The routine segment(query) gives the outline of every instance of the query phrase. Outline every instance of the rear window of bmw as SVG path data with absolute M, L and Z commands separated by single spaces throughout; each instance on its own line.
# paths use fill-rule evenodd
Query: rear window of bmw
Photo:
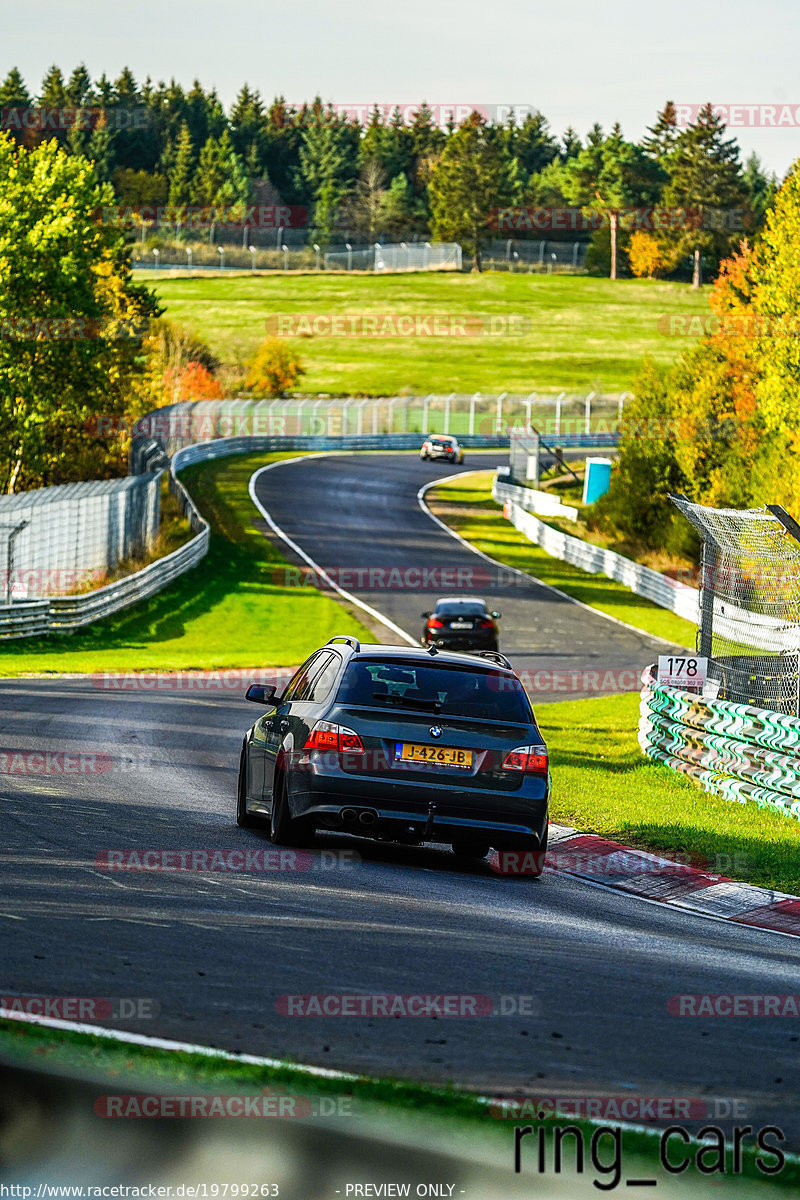
M 438 666 L 434 663 L 356 659 L 349 663 L 336 697 L 340 703 L 356 705 L 417 708 L 447 715 L 497 720 L 504 723 L 533 724 L 533 715 L 527 695 L 518 678 L 505 672 Z

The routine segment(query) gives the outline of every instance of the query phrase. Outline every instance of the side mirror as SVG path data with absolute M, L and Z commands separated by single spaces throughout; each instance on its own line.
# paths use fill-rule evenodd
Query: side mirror
M 421 613 L 421 617 L 424 619 L 429 617 L 433 614 L 429 611 L 426 611 Z
M 501 613 L 498 611 L 492 611 L 491 614 L 492 618 L 497 619 L 501 618 Z
M 273 685 L 266 686 L 253 683 L 249 685 L 245 695 L 246 700 L 259 703 L 263 705 L 267 705 L 273 702 L 276 697 L 277 688 Z

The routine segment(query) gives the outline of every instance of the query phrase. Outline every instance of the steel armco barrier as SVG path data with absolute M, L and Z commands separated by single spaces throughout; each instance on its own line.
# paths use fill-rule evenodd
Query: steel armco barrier
M 501 482 L 493 481 L 493 496 L 497 502 L 504 502 L 504 512 L 513 525 L 533 543 L 540 546 L 550 555 L 592 574 L 602 574 L 628 587 L 636 594 L 696 624 L 698 620 L 699 593 L 697 589 L 670 578 L 614 552 L 557 530 L 524 509 L 519 496 L 530 490 Z
M 66 632 L 83 627 L 155 594 L 196 565 L 208 553 L 209 527 L 197 510 L 185 489 L 170 467 L 169 488 L 178 499 L 195 535 L 191 540 L 170 554 L 113 583 L 80 595 L 52 597 L 35 601 L 21 601 L 0 607 L 0 638 L 15 638 Z
M 0 640 L 71 631 L 113 614 L 160 591 L 200 562 L 208 551 L 210 531 L 176 474 L 183 468 L 196 463 L 243 453 L 287 451 L 357 451 L 418 450 L 422 440 L 418 434 L 384 434 L 376 436 L 327 437 L 301 436 L 294 437 L 253 435 L 218 439 L 196 443 L 175 451 L 170 459 L 165 446 L 158 440 L 137 440 L 132 450 L 131 469 L 133 474 L 169 469 L 169 489 L 178 498 L 195 536 L 179 549 L 118 581 L 80 595 L 53 597 L 37 601 L 19 601 L 9 605 L 0 605 Z M 503 448 L 508 446 L 508 437 L 466 436 L 458 438 L 466 447 Z
M 659 684 L 655 681 L 655 669 L 651 666 L 643 672 L 638 740 L 645 755 L 689 777 L 705 791 L 739 803 L 749 802 L 778 811 L 784 815 L 800 819 L 800 719 L 738 703 L 708 698 Z

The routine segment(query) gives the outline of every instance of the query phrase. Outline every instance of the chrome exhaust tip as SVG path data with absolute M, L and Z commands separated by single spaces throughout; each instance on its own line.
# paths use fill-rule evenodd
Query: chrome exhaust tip
M 376 822 L 377 818 L 377 814 L 368 810 L 360 813 L 358 817 L 359 822 L 364 825 L 370 825 Z
M 348 807 L 341 810 L 340 816 L 342 821 L 351 822 L 355 821 L 358 816 L 357 811 L 353 808 Z

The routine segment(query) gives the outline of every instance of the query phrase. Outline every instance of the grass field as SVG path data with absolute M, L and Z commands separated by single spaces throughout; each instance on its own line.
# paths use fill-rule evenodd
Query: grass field
M 653 635 L 688 648 L 694 648 L 695 627 L 689 622 L 635 594 L 622 585 L 601 575 L 590 574 L 552 557 L 529 541 L 504 518 L 501 510 L 492 499 L 491 490 L 492 470 L 474 473 L 438 486 L 427 493 L 427 500 L 433 511 L 451 527 L 479 549 L 498 561 L 517 568 L 595 608 Z
M 620 392 L 629 389 L 645 355 L 662 364 L 673 361 L 695 339 L 663 335 L 658 326 L 659 316 L 707 313 L 709 288 L 694 291 L 685 284 L 651 280 L 611 280 L 580 276 L 488 274 L 418 274 L 393 276 L 305 274 L 195 278 L 154 277 L 146 272 L 169 318 L 201 335 L 226 364 L 247 362 L 266 333 L 266 320 L 278 314 L 413 314 L 421 317 L 519 314 L 531 324 L 521 336 L 375 338 L 308 336 L 294 339 L 308 373 L 300 380 L 303 392 L 362 395 L 393 395 L 406 388 L 414 393 L 569 391 Z
M 261 520 L 248 495 L 248 480 L 257 467 L 290 454 L 257 455 L 228 458 L 186 469 L 181 476 L 202 514 L 209 520 L 212 532 L 209 555 L 195 568 L 157 596 L 74 634 L 0 642 L 0 677 L 32 673 L 157 671 L 296 665 L 334 633 L 343 632 L 370 639 L 368 631 L 336 601 L 314 589 L 282 586 L 284 558 L 255 526 Z

